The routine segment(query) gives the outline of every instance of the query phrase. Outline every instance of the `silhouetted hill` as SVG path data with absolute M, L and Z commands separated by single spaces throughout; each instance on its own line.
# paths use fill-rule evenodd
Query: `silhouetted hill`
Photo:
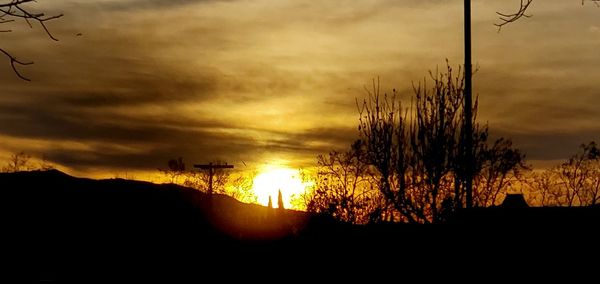
M 335 222 L 327 218 L 289 210 L 284 213 L 261 206 L 241 203 L 227 196 L 215 195 L 211 197 L 196 190 L 170 184 L 159 185 L 146 182 L 118 179 L 96 180 L 72 177 L 56 170 L 0 174 L 0 203 L 2 210 L 3 256 L 11 272 L 41 280 L 84 279 L 112 279 L 123 275 L 134 280 L 192 278 L 205 279 L 208 275 L 235 278 L 235 274 L 221 274 L 220 269 L 225 268 L 238 273 L 250 273 L 256 280 L 263 277 L 255 271 L 279 268 L 293 274 L 296 266 L 306 272 L 307 268 L 329 274 L 360 262 L 361 271 L 379 270 L 383 267 L 424 268 L 428 266 L 481 265 L 482 258 L 491 263 L 498 254 L 507 255 L 517 264 L 533 257 L 537 260 L 562 254 L 587 253 L 597 250 L 599 207 L 581 208 L 530 208 L 525 206 L 484 208 L 460 211 L 448 224 L 435 226 L 390 224 L 355 226 Z M 452 262 L 460 254 L 469 258 L 466 263 Z
M 330 219 L 322 216 L 311 216 L 305 212 L 286 210 L 282 211 L 252 204 L 244 204 L 228 196 L 218 195 L 210 196 L 196 190 L 172 184 L 155 184 L 147 182 L 118 179 L 97 180 L 73 177 L 56 170 L 9 173 L 0 173 L 0 196 L 5 234 L 4 245 L 11 247 L 10 258 L 17 267 L 42 271 L 42 278 L 53 279 L 69 278 L 73 276 L 83 277 L 122 274 L 153 277 L 157 275 L 180 275 L 188 276 L 200 270 L 209 273 L 216 267 L 226 266 L 253 267 L 258 259 L 272 256 L 275 263 L 285 263 L 279 260 L 313 255 L 307 250 L 317 243 L 324 247 L 338 242 L 343 230 L 351 226 L 336 223 Z
M 219 195 L 209 196 L 196 190 L 171 184 L 159 185 L 147 182 L 118 179 L 96 180 L 72 177 L 55 170 L 12 173 L 13 174 L 0 174 L 0 187 L 3 201 L 11 201 L 6 205 L 14 212 L 18 212 L 19 222 L 50 230 L 68 230 L 89 231 L 99 235 L 108 230 L 116 230 L 132 234 L 186 235 L 198 230 L 210 230 L 202 232 L 202 238 L 228 238 L 248 240 L 263 239 L 280 239 L 291 233 L 296 232 L 306 224 L 308 216 L 305 212 L 287 211 L 282 217 L 263 206 L 242 203 L 228 196 Z

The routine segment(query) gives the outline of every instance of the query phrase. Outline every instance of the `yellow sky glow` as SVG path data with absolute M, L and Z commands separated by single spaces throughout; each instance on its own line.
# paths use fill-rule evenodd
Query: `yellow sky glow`
M 149 176 L 173 158 L 182 157 L 189 165 L 219 160 L 234 164 L 264 165 L 274 156 L 290 161 L 284 166 L 294 169 L 314 166 L 316 155 L 346 148 L 357 136 L 357 110 L 354 99 L 365 97 L 364 85 L 369 86 L 373 78 L 380 78 L 383 93 L 395 88 L 404 99 L 412 95 L 411 83 L 428 76 L 428 71 L 444 66 L 446 57 L 456 69 L 463 60 L 462 1 L 382 0 L 364 1 L 342 0 L 321 1 L 303 0 L 209 1 L 64 0 L 39 2 L 41 11 L 51 14 L 63 13 L 65 17 L 46 24 L 59 41 L 51 41 L 37 25 L 31 30 L 25 22 L 6 23 L 13 33 L 2 33 L 2 47 L 21 60 L 36 63 L 18 68 L 33 81 L 27 84 L 16 77 L 9 64 L 0 65 L 0 140 L 0 159 L 22 150 L 35 157 L 44 156 L 63 170 L 87 176 L 113 176 L 117 173 L 135 173 L 136 177 Z M 600 10 L 587 3 L 583 7 L 579 1 L 550 0 L 536 1 L 529 12 L 532 16 L 504 28 L 500 34 L 496 31 L 497 12 L 511 13 L 517 3 L 495 0 L 473 1 L 473 61 L 479 68 L 474 79 L 474 90 L 479 96 L 478 120 L 489 123 L 491 135 L 511 138 L 527 155 L 530 162 L 559 160 L 569 157 L 579 144 L 600 138 L 599 80 Z
M 277 167 L 269 167 L 265 169 L 254 178 L 253 191 L 257 195 L 259 204 L 266 206 L 268 205 L 269 197 L 271 196 L 273 208 L 278 208 L 278 193 L 281 189 L 284 206 L 286 208 L 293 208 L 291 201 L 294 196 L 304 193 L 309 184 L 303 182 L 300 177 L 298 170 L 294 170 L 289 168 Z

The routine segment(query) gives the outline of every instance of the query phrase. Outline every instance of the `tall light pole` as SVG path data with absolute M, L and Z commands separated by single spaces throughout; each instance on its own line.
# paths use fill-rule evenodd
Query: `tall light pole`
M 471 0 L 464 0 L 464 42 L 465 52 L 464 57 L 465 61 L 464 66 L 465 70 L 464 109 L 465 118 L 464 145 L 465 149 L 464 158 L 465 156 L 464 165 L 465 175 L 466 207 L 471 208 L 473 204 L 472 196 L 473 168 L 473 136 L 472 113 L 472 73 L 471 50 Z

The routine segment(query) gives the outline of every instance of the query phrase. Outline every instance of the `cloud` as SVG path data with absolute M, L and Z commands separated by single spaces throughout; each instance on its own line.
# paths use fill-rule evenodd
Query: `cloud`
M 126 11 L 146 9 L 168 9 L 174 7 L 186 6 L 190 5 L 199 4 L 208 4 L 220 2 L 224 2 L 237 1 L 235 0 L 107 0 L 105 1 L 101 1 L 99 5 L 103 8 L 113 10 Z
M 587 129 L 583 131 L 555 132 L 557 131 L 541 131 L 537 132 L 533 131 L 523 132 L 510 129 L 497 128 L 491 132 L 493 137 L 509 137 L 514 141 L 527 156 L 528 160 L 544 161 L 547 160 L 551 161 L 556 160 L 564 160 L 576 153 L 580 144 L 592 141 L 599 141 L 600 137 L 597 133 L 600 133 L 600 127 L 593 129 Z
M 52 161 L 75 169 L 110 168 L 152 169 L 162 166 L 167 159 L 181 156 L 191 163 L 220 159 L 260 164 L 272 159 L 286 159 L 295 167 L 313 165 L 315 155 L 346 147 L 356 138 L 357 111 L 354 99 L 364 97 L 363 85 L 369 86 L 372 78 L 380 77 L 383 93 L 396 87 L 406 100 L 411 94 L 411 82 L 427 76 L 427 71 L 443 64 L 446 57 L 456 66 L 462 62 L 462 3 L 443 1 L 301 1 L 155 1 L 77 1 L 55 8 L 67 15 L 49 26 L 60 42 L 50 41 L 36 30 L 5 35 L 6 47 L 18 52 L 18 57 L 35 60 L 35 65 L 20 69 L 34 81 L 27 84 L 16 79 L 9 66 L 0 67 L 0 135 L 7 138 L 2 150 L 29 150 L 46 153 Z M 501 1 L 474 2 L 474 55 L 480 69 L 475 78 L 475 90 L 480 96 L 479 118 L 490 123 L 492 133 L 510 137 L 534 159 L 552 159 L 569 156 L 578 144 L 598 138 L 600 96 L 596 84 L 600 59 L 597 55 L 597 37 L 589 37 L 588 27 L 597 25 L 597 13 L 563 1 L 548 1 L 532 10 L 534 17 L 515 23 L 498 33 L 493 25 L 496 11 L 506 11 L 507 5 Z

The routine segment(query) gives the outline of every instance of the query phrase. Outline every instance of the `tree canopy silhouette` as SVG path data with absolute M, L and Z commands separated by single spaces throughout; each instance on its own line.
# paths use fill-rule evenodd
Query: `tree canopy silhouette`
M 361 140 L 357 140 L 351 146 L 349 150 L 341 152 L 337 151 L 330 151 L 328 155 L 318 155 L 317 160 L 317 171 L 315 176 L 313 192 L 308 196 L 307 211 L 329 215 L 341 221 L 352 223 L 367 223 L 380 220 L 385 206 L 381 194 L 377 188 L 377 179 L 367 159 L 365 146 Z
M 403 221 L 413 223 L 434 223 L 443 221 L 453 211 L 466 205 L 466 183 L 470 176 L 466 174 L 464 106 L 464 73 L 460 68 L 457 76 L 448 64 L 445 72 L 430 72 L 429 78 L 413 85 L 413 95 L 410 103 L 404 103 L 394 89 L 390 95 L 380 92 L 379 81 L 374 81 L 371 89 L 366 89 L 367 96 L 362 102 L 358 102 L 360 142 L 353 144 L 351 151 L 341 156 L 333 151 L 329 160 L 319 157 L 319 166 L 328 170 L 328 175 L 316 184 L 317 188 L 313 190 L 313 206 L 308 206 L 309 210 L 331 214 L 336 218 L 357 223 L 356 215 L 359 208 L 369 208 L 368 203 L 360 198 L 378 199 L 376 195 L 360 196 L 368 189 L 356 189 L 360 180 L 367 180 L 378 189 L 382 197 L 380 206 L 371 207 L 369 220 Z M 526 167 L 523 154 L 513 147 L 510 140 L 501 138 L 490 144 L 487 126 L 476 123 L 477 99 L 471 111 L 474 115 L 471 132 L 474 149 L 473 171 L 476 202 L 477 206 L 488 206 L 496 204 L 499 198 Z M 393 217 L 381 215 L 388 212 L 387 206 L 393 207 Z M 374 218 L 373 214 L 380 214 L 379 218 Z
M 463 122 L 465 123 L 464 144 L 462 151 L 464 156 L 463 173 L 465 180 L 466 208 L 473 207 L 473 180 L 475 176 L 475 169 L 471 167 L 475 164 L 474 150 L 475 152 L 475 143 L 472 139 L 474 133 L 470 132 L 473 128 L 472 124 L 473 116 L 471 110 L 473 106 L 472 97 L 472 66 L 471 43 L 471 0 L 464 0 L 464 68 L 465 72 L 464 105 L 464 118 Z M 520 5 L 518 11 L 511 13 L 505 13 L 497 12 L 501 23 L 494 24 L 498 27 L 498 33 L 503 26 L 516 21 L 523 17 L 529 17 L 526 12 L 534 0 L 520 0 Z M 600 0 L 590 0 L 598 6 L 600 6 Z M 586 1 L 582 0 L 582 6 Z
M 182 157 L 180 157 L 176 159 L 170 159 L 167 163 L 167 168 L 165 169 L 158 169 L 163 173 L 169 178 L 171 183 L 177 183 L 179 177 L 185 174 L 186 169 L 185 164 L 183 161 Z
M 30 162 L 31 156 L 27 154 L 23 151 L 20 152 L 12 154 L 8 162 L 5 167 L 2 168 L 2 172 L 6 172 L 10 173 L 12 172 L 27 171 L 31 169 L 32 169 Z
M 48 161 L 44 155 L 37 159 L 37 162 L 34 163 L 34 158 L 30 155 L 24 151 L 20 151 L 11 155 L 4 167 L 0 168 L 0 173 L 12 173 L 24 171 L 31 171 L 38 170 L 45 171 L 50 170 L 56 167 Z
M 527 184 L 531 193 L 533 201 L 543 206 L 585 206 L 594 205 L 600 203 L 600 150 L 595 142 L 593 141 L 586 144 L 581 144 L 578 152 L 559 165 L 533 175 L 530 179 Z

